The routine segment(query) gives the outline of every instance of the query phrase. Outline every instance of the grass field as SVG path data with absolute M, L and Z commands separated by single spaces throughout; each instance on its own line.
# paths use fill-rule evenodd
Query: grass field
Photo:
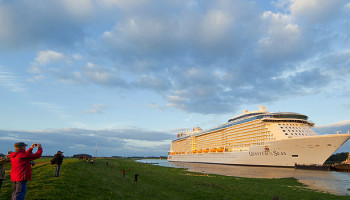
M 28 184 L 26 199 L 99 199 L 103 200 L 110 199 L 164 199 L 168 200 L 177 199 L 201 199 L 205 200 L 220 199 L 288 199 L 310 199 L 314 200 L 325 199 L 350 199 L 350 196 L 338 196 L 307 189 L 295 179 L 291 178 L 275 179 L 259 179 L 241 178 L 217 175 L 210 175 L 188 172 L 183 169 L 161 167 L 148 164 L 137 163 L 130 159 L 97 159 L 94 165 L 81 160 L 71 158 L 65 159 L 61 168 L 60 177 L 54 177 L 54 168 L 49 162 L 50 158 L 42 158 L 35 161 L 37 165 L 33 167 L 33 178 Z M 10 165 L 6 165 L 7 178 L 4 182 L 1 195 L 2 200 L 11 199 L 12 185 L 9 175 L 9 171 Z M 138 182 L 134 182 L 134 174 L 139 173 Z M 126 169 L 126 177 L 122 178 L 122 169 Z M 106 167 L 106 162 L 110 163 Z

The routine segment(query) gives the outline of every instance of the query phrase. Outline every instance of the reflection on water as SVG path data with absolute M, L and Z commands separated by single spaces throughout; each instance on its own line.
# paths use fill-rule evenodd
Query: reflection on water
M 221 175 L 242 177 L 255 178 L 282 178 L 293 177 L 297 179 L 301 182 L 309 186 L 310 188 L 325 191 L 336 194 L 345 195 L 350 195 L 350 173 L 331 171 L 326 171 L 306 170 L 290 168 L 266 167 L 241 166 L 227 165 L 212 164 L 194 163 L 170 162 L 166 160 L 157 160 L 146 159 L 137 161 L 139 162 L 157 164 L 157 165 L 166 167 L 185 168 L 189 171 L 196 172 L 211 174 L 217 174 Z

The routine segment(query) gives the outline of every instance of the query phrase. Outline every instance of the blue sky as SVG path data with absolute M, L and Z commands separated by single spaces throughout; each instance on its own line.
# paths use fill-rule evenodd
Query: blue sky
M 12 148 L 13 142 L 22 141 L 29 143 L 38 142 L 43 144 L 45 155 L 53 155 L 58 149 L 69 155 L 84 153 L 95 155 L 97 142 L 99 156 L 167 155 L 171 141 L 179 130 L 188 129 L 199 126 L 204 129 L 216 126 L 241 113 L 243 109 L 256 110 L 258 105 L 265 105 L 271 112 L 284 111 L 306 114 L 316 123 L 316 130 L 321 134 L 329 134 L 350 129 L 350 31 L 350 2 L 343 0 L 280 0 L 267 2 L 242 0 L 232 1 L 223 0 L 211 1 L 201 0 L 173 1 L 140 0 L 136 1 L 122 0 L 31 0 L 16 0 L 10 1 L 0 0 L 0 152 L 5 153 Z M 341 150 L 350 151 L 349 141 Z

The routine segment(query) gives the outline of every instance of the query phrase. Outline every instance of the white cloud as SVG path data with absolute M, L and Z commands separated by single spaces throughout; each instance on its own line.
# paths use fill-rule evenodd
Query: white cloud
M 11 19 L 12 18 L 12 14 L 10 10 L 4 5 L 0 5 L 0 27 L 1 25 L 0 32 L 0 41 L 2 41 L 6 44 L 14 35 L 15 34 L 13 31 L 15 25 Z
M 16 75 L 9 71 L 2 69 L 3 67 L 0 66 L 0 87 L 3 87 L 10 90 L 11 91 L 17 93 L 26 91 L 25 90 L 25 86 L 21 83 L 20 78 L 19 79 Z
M 326 125 L 317 125 L 316 128 L 334 128 L 343 126 L 350 125 L 350 120 L 343 120 L 345 121 L 341 121 Z
M 67 10 L 73 17 L 84 18 L 90 17 L 92 15 L 95 6 L 93 1 L 91 0 L 73 0 L 75 1 L 67 0 L 62 0 L 63 5 Z
M 138 6 L 144 5 L 146 3 L 150 1 L 148 0 L 139 0 L 135 1 L 125 0 L 101 0 L 97 2 L 99 3 L 98 4 L 107 8 L 115 7 L 122 8 L 124 10 L 128 10 L 134 8 Z
M 348 3 L 344 6 L 346 9 L 350 9 L 350 3 Z
M 66 108 L 62 106 L 57 105 L 52 103 L 42 102 L 31 102 L 31 104 L 39 106 L 43 108 L 54 115 L 55 116 L 61 119 L 65 119 L 64 120 L 71 118 L 71 116 L 70 115 L 66 113 Z
M 84 76 L 85 77 L 91 81 L 99 84 L 110 85 L 118 84 L 119 82 L 121 83 L 117 76 L 115 71 L 111 69 L 106 68 L 102 66 L 94 64 L 89 62 L 90 63 L 87 63 L 86 67 L 83 68 L 83 72 L 82 72 Z
M 292 4 L 290 5 L 291 13 L 292 15 L 302 21 L 305 21 L 309 23 L 321 23 L 337 15 L 338 11 L 337 10 L 341 8 L 345 3 L 345 0 L 330 0 L 332 1 L 326 0 L 292 0 Z
M 35 64 L 37 64 L 41 66 L 44 66 L 50 63 L 55 62 L 61 61 L 66 58 L 65 57 L 62 53 L 53 51 L 51 50 L 47 50 L 49 51 L 40 51 L 35 59 Z
M 73 55 L 73 59 L 78 60 L 82 60 L 84 58 L 83 55 L 82 55 L 78 53 L 77 53 Z
M 263 56 L 268 56 L 269 58 L 274 57 L 279 57 L 283 58 L 290 57 L 294 57 L 295 54 L 298 54 L 303 46 L 302 30 L 297 24 L 293 24 L 292 20 L 290 16 L 279 13 L 272 13 L 271 11 L 267 11 L 262 15 L 263 19 L 267 22 L 268 26 L 268 30 L 267 31 L 266 36 L 260 39 L 259 43 L 259 47 L 260 51 Z
M 225 38 L 226 34 L 228 34 L 233 25 L 232 25 L 234 17 L 235 16 L 232 16 L 228 13 L 222 10 L 210 10 L 204 17 L 203 15 L 203 19 L 201 23 L 201 29 L 200 34 L 202 38 L 202 42 L 207 43 L 207 42 L 212 43 L 214 43 Z
M 159 110 L 165 110 L 163 109 L 165 108 L 160 105 L 155 103 L 151 103 L 147 105 L 149 106 L 147 107 Z
M 37 82 L 45 78 L 45 76 L 43 75 L 40 75 L 36 76 L 31 77 L 33 78 L 29 78 L 28 77 L 27 82 L 31 82 L 32 83 Z
M 103 113 L 104 111 L 107 107 L 105 104 L 95 104 L 91 106 L 93 107 L 92 108 L 85 111 L 85 113 Z

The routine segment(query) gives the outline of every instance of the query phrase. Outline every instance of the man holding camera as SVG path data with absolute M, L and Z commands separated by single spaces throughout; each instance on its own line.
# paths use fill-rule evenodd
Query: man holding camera
M 22 142 L 19 142 L 14 144 L 14 146 L 16 151 L 11 153 L 9 156 L 11 160 L 12 167 L 11 168 L 11 180 L 12 180 L 14 184 L 13 189 L 14 187 L 14 191 L 12 195 L 12 200 L 20 200 L 24 199 L 26 194 L 27 182 L 31 180 L 32 171 L 31 166 L 31 161 L 41 157 L 43 151 L 40 143 L 36 144 L 35 142 L 26 152 L 26 146 L 28 145 Z M 33 154 L 32 151 L 34 147 L 38 147 L 37 153 Z

